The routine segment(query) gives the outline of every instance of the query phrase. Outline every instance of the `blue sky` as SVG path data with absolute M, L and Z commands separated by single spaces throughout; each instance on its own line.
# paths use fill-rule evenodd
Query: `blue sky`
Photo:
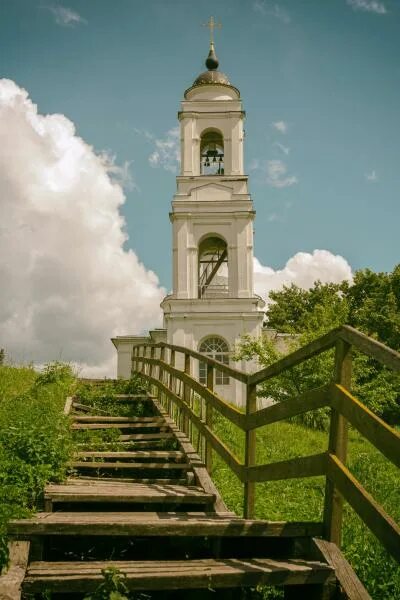
M 163 154 L 169 131 L 177 126 L 177 113 L 183 93 L 202 70 L 208 47 L 208 31 L 200 25 L 212 15 L 221 20 L 224 28 L 216 33 L 216 48 L 221 70 L 227 73 L 232 83 L 240 89 L 247 115 L 245 157 L 256 214 L 255 254 L 263 264 L 279 269 L 298 251 L 310 252 L 319 247 L 344 256 L 354 269 L 391 270 L 399 260 L 400 118 L 400 6 L 397 0 L 213 0 L 149 0 L 145 3 L 134 0 L 66 0 L 61 3 L 42 0 L 0 0 L 0 73 L 26 89 L 42 113 L 63 113 L 76 124 L 78 134 L 98 151 L 106 151 L 115 156 L 117 164 L 128 164 L 132 180 L 123 209 L 131 246 L 147 267 L 155 271 L 166 288 L 171 284 L 170 229 L 168 214 L 175 187 L 174 148 Z

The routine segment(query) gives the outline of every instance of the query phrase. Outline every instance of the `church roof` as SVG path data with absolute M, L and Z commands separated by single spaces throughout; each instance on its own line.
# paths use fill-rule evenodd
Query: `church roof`
M 209 53 L 205 62 L 205 64 L 208 70 L 200 74 L 195 80 L 191 88 L 203 85 L 212 85 L 216 84 L 228 86 L 233 87 L 230 82 L 228 78 L 225 74 L 218 70 L 219 62 L 217 57 L 215 53 L 214 45 L 211 41 Z

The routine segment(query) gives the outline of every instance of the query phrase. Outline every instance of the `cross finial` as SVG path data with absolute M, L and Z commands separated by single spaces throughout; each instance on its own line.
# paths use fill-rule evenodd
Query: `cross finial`
M 213 45 L 214 41 L 214 31 L 215 29 L 219 29 L 223 28 L 221 22 L 216 22 L 213 16 L 211 16 L 208 22 L 203 24 L 203 26 L 208 27 L 210 30 L 210 45 Z

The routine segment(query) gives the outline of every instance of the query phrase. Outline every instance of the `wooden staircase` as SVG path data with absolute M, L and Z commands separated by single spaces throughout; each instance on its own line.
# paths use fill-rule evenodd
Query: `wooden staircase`
M 286 598 L 339 598 L 336 584 L 335 561 L 327 560 L 330 544 L 314 538 L 322 533 L 318 523 L 282 523 L 238 518 L 227 509 L 207 472 L 204 464 L 187 437 L 176 425 L 154 397 L 139 398 L 147 403 L 149 416 L 134 415 L 137 397 L 119 396 L 116 401 L 131 405 L 131 416 L 110 416 L 106 414 L 90 414 L 90 408 L 77 400 L 68 403 L 73 431 L 115 429 L 119 431 L 118 444 L 123 444 L 123 450 L 110 450 L 111 442 L 106 442 L 101 450 L 84 448 L 77 453 L 71 465 L 71 477 L 63 484 L 48 484 L 44 492 L 44 511 L 29 519 L 11 521 L 9 525 L 12 563 L 8 573 L 0 579 L 0 599 L 15 600 L 21 597 L 39 597 L 40 592 L 51 592 L 51 599 L 78 599 L 95 590 L 103 580 L 103 570 L 112 566 L 120 571 L 128 590 L 147 593 L 149 598 L 243 598 L 243 589 L 266 585 L 283 586 Z M 369 598 L 354 575 L 358 594 L 352 598 Z

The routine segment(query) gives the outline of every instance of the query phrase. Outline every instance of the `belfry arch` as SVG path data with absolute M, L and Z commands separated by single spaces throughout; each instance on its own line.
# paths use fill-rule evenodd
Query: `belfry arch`
M 224 141 L 222 133 L 216 129 L 207 129 L 202 132 L 200 139 L 200 171 L 201 175 L 224 175 L 225 168 L 224 167 Z
M 225 240 L 214 234 L 212 234 L 203 238 L 199 244 L 198 251 L 198 298 L 210 298 L 227 297 L 229 293 L 228 247 Z

